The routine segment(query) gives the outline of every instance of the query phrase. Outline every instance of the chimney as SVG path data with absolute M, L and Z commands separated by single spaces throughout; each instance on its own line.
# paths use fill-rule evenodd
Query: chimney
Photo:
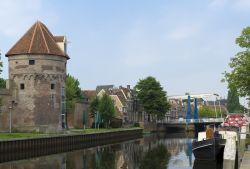
M 127 89 L 130 90 L 130 85 L 127 85 Z

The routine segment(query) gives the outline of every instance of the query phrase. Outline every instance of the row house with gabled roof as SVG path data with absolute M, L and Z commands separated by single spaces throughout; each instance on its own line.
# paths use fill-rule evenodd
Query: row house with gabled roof
M 100 96 L 104 94 L 105 93 L 109 95 L 113 100 L 117 111 L 116 118 L 122 119 L 123 123 L 129 123 L 134 124 L 132 123 L 138 122 L 143 120 L 141 111 L 140 113 L 140 107 L 138 99 L 137 99 L 135 90 L 131 89 L 129 84 L 127 87 L 119 86 L 118 88 L 113 85 L 103 85 L 101 86 L 97 86 L 96 91 L 98 91 L 96 96 Z

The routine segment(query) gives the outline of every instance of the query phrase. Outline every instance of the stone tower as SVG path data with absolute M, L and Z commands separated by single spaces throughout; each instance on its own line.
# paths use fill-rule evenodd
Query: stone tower
M 67 61 L 69 58 L 66 52 L 66 38 L 63 36 L 54 36 L 43 23 L 37 21 L 7 53 L 5 57 L 8 57 L 9 65 L 9 79 L 10 89 L 12 93 L 12 125 L 13 131 L 25 131 L 48 132 L 54 132 L 61 131 L 65 126 L 65 89 L 66 67 Z

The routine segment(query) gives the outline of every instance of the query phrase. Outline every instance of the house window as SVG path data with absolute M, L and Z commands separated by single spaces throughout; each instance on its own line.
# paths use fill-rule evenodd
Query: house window
M 54 90 L 55 88 L 55 84 L 52 83 L 51 86 L 51 90 Z
M 35 65 L 35 60 L 29 60 L 29 65 Z
M 24 83 L 21 83 L 20 85 L 20 89 L 23 90 L 25 89 L 25 87 Z

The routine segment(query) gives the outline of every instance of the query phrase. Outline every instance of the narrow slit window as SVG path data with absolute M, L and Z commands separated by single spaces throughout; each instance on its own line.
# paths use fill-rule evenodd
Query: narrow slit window
M 55 88 L 55 84 L 52 83 L 51 86 L 51 90 L 54 90 Z
M 29 65 L 35 65 L 35 60 L 29 60 Z
M 20 85 L 20 89 L 23 90 L 25 89 L 25 87 L 24 83 L 21 83 Z

